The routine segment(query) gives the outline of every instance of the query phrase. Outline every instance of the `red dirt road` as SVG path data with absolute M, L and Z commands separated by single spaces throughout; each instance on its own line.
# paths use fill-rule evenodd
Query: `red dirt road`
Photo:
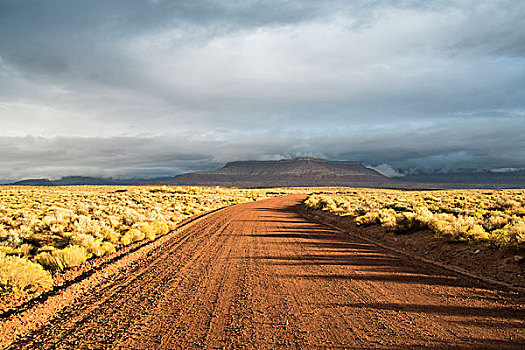
M 500 289 L 390 252 L 302 218 L 294 208 L 304 196 L 290 195 L 283 197 L 230 207 L 190 223 L 166 244 L 129 266 L 126 272 L 84 293 L 82 297 L 60 312 L 55 319 L 11 346 L 17 349 L 51 348 L 188 349 L 254 348 L 259 349 L 397 349 L 401 348 L 512 349 L 525 349 L 525 303 L 523 295 Z

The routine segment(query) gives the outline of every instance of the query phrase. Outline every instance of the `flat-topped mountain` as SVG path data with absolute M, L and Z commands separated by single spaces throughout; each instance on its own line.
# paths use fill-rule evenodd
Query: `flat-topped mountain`
M 169 184 L 184 185 L 212 185 L 256 187 L 277 186 L 361 186 L 367 187 L 385 183 L 392 180 L 371 169 L 365 168 L 360 162 L 352 161 L 328 161 L 323 159 L 309 158 L 297 158 L 274 161 L 239 161 L 228 163 L 222 168 L 217 170 L 190 173 L 182 175 L 168 182 Z

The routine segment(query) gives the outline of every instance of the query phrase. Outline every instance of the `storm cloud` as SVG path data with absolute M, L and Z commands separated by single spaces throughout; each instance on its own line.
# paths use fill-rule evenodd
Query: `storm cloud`
M 54 177 L 62 175 L 143 176 L 168 176 L 187 171 L 209 169 L 233 160 L 313 156 L 339 160 L 359 160 L 371 165 L 387 164 L 397 168 L 440 167 L 525 168 L 525 4 L 514 1 L 257 1 L 115 1 L 85 2 L 0 0 L 0 178 L 12 180 L 28 177 Z

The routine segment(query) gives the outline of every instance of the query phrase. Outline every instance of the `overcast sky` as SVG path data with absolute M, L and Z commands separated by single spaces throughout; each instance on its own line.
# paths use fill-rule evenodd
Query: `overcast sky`
M 525 168 L 525 1 L 460 0 L 456 1 L 368 1 L 326 0 L 267 1 L 236 0 L 148 1 L 0 0 L 0 180 L 69 175 L 137 176 L 160 176 L 216 167 L 233 160 L 289 158 L 299 156 L 312 156 L 338 160 L 359 160 L 369 165 L 388 164 L 397 168 L 470 167 L 495 168 Z

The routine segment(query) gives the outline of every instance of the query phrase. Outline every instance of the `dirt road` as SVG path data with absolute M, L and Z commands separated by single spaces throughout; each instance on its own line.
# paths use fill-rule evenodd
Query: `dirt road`
M 420 348 L 493 349 L 525 348 L 525 303 L 522 295 L 493 287 L 392 253 L 321 225 L 304 220 L 293 207 L 304 197 L 292 195 L 231 207 L 209 215 L 188 225 L 168 243 L 129 267 L 126 273 L 84 293 L 83 297 L 65 309 L 51 322 L 16 344 L 12 348 L 46 348 L 194 349 L 250 348 L 273 349 L 379 349 Z

